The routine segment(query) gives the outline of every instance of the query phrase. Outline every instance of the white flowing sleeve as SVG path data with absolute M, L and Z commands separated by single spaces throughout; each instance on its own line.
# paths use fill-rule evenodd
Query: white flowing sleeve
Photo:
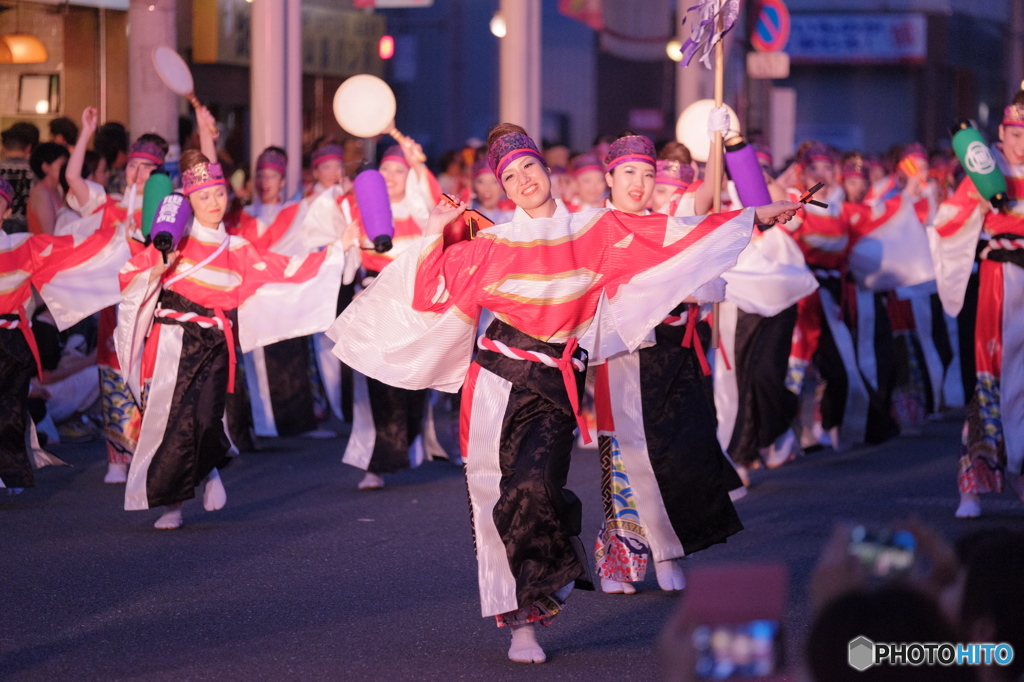
M 69 193 L 67 197 L 67 202 L 70 208 L 76 212 L 81 216 L 85 217 L 94 213 L 107 202 L 108 196 L 104 188 L 96 182 L 86 179 L 85 182 L 89 191 L 89 196 L 87 200 L 84 204 L 78 201 L 74 193 Z
M 462 385 L 471 360 L 477 321 L 451 306 L 443 312 L 423 312 L 415 309 L 417 275 L 424 256 L 437 248 L 442 237 L 418 238 L 363 291 L 359 293 L 326 333 L 335 344 L 333 351 L 343 362 L 360 372 L 390 385 L 411 390 L 429 388 L 456 393 Z M 439 287 L 437 296 L 448 295 Z

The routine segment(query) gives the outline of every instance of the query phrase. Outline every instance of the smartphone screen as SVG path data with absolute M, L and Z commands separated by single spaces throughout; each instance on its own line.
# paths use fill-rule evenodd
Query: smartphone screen
M 875 578 L 887 578 L 909 569 L 913 564 L 916 546 L 916 539 L 909 531 L 891 531 L 885 530 L 871 531 L 860 524 L 851 530 L 850 554 L 859 558 L 868 570 L 869 575 Z
M 703 679 L 722 679 L 778 676 L 784 667 L 783 652 L 783 638 L 780 634 L 780 626 L 785 612 L 788 581 L 788 570 L 784 564 L 765 563 L 759 564 L 710 565 L 697 567 L 687 576 L 688 608 L 697 626 L 692 632 L 696 677 Z
M 779 625 L 777 620 L 755 620 L 740 624 L 699 625 L 693 632 L 692 639 L 696 655 L 696 675 L 702 679 L 723 679 L 761 677 L 774 674 L 780 664 L 779 635 Z

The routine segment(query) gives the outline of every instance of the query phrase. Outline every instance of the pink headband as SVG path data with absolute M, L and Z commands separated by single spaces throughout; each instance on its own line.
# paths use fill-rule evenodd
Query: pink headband
M 513 162 L 520 158 L 528 156 L 536 158 L 543 163 L 543 159 L 539 153 L 531 149 L 525 148 L 511 151 L 499 160 L 496 175 L 499 179 L 504 170 Z
M 651 156 L 639 154 L 628 154 L 626 155 L 620 156 L 610 161 L 606 170 L 609 172 L 619 165 L 630 162 L 641 162 L 646 163 L 652 166 L 656 166 L 655 159 Z
M 407 167 L 409 167 L 409 163 L 404 154 L 404 153 L 399 145 L 393 145 L 387 149 L 382 156 L 381 163 L 388 160 L 396 161 L 401 163 Z

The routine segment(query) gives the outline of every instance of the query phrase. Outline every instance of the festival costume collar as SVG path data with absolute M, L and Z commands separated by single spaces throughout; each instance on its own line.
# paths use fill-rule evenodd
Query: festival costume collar
M 188 229 L 187 235 L 200 241 L 211 243 L 220 243 L 228 236 L 226 230 L 224 222 L 220 221 L 216 229 L 210 228 L 202 225 L 197 219 L 193 218 Z
M 638 217 L 647 216 L 651 215 L 651 210 L 646 208 L 643 209 L 643 213 L 638 216 L 634 213 L 617 208 L 609 197 L 606 201 L 606 207 L 611 210 L 621 211 L 621 212 L 630 214 Z

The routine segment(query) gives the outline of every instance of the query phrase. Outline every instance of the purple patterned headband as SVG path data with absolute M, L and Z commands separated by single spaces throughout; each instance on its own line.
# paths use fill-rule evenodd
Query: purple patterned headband
M 809 166 L 815 162 L 819 162 L 835 163 L 833 156 L 825 146 L 819 143 L 813 143 L 806 148 L 801 156 L 801 161 L 805 166 Z
M 482 157 L 482 158 L 476 160 L 472 167 L 472 177 L 475 178 L 484 173 L 493 174 L 493 172 L 488 163 L 487 159 Z
M 284 176 L 287 170 L 287 157 L 276 150 L 268 149 L 261 153 L 258 158 L 256 166 L 257 172 L 262 169 L 268 169 L 273 170 Z
M 390 160 L 399 162 L 408 167 L 410 166 L 400 145 L 393 145 L 388 147 L 381 158 L 381 163 Z
M 328 144 L 315 149 L 311 156 L 311 167 L 315 168 L 322 163 L 331 160 L 336 160 L 343 163 L 344 157 L 344 151 L 341 146 L 334 144 Z
M 129 148 L 128 161 L 137 158 L 153 163 L 159 166 L 163 164 L 165 160 L 165 155 L 162 149 L 154 142 L 146 140 L 136 140 Z
M 694 179 L 694 172 L 691 166 L 679 164 L 681 162 L 670 160 L 660 160 L 656 162 L 656 184 L 668 185 L 676 187 L 683 190 L 687 189 Z
M 182 172 L 182 193 L 186 196 L 203 189 L 219 185 L 226 185 L 225 179 L 221 165 L 217 163 L 209 163 L 201 162 Z
M 507 166 L 517 159 L 526 156 L 532 156 L 543 162 L 543 158 L 533 140 L 527 135 L 517 132 L 513 132 L 502 136 L 495 141 L 488 151 L 488 162 L 492 170 L 500 181 L 503 172 Z
M 570 163 L 572 174 L 574 176 L 587 171 L 597 171 L 603 173 L 605 169 L 599 158 L 593 154 L 582 154 L 573 158 Z
M 656 155 L 653 143 L 646 136 L 638 135 L 628 135 L 617 139 L 612 142 L 605 160 L 605 165 L 608 172 L 620 164 L 630 162 L 643 162 L 655 166 L 655 159 Z

